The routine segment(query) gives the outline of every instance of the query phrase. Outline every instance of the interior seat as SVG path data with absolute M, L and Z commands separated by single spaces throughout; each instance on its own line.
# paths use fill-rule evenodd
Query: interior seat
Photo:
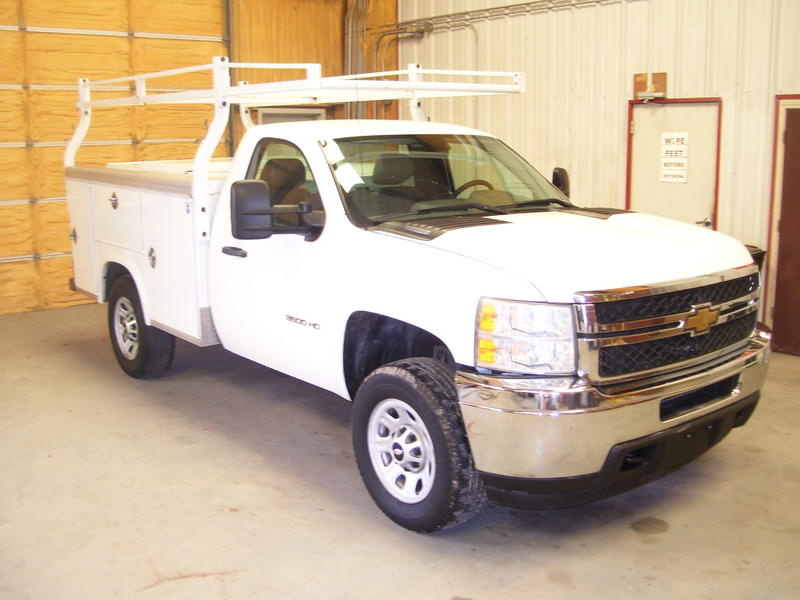
M 313 194 L 302 186 L 306 181 L 306 169 L 302 160 L 295 158 L 276 158 L 268 160 L 262 172 L 262 178 L 269 186 L 272 204 L 295 205 L 301 203 L 308 203 L 312 205 L 312 210 L 322 212 L 322 207 L 318 194 Z M 294 227 L 300 226 L 300 215 L 294 214 L 275 215 L 275 220 L 282 225 Z
M 262 172 L 262 178 L 269 186 L 273 204 L 294 204 L 305 201 L 310 193 L 302 187 L 306 180 L 306 173 L 305 166 L 301 160 L 296 158 L 277 158 L 268 160 Z
M 373 169 L 372 182 L 375 186 L 379 186 L 377 191 L 381 194 L 394 196 L 408 200 L 408 206 L 419 199 L 416 188 L 410 185 L 401 185 L 411 179 L 414 174 L 414 164 L 411 157 L 406 155 L 385 153 L 381 155 L 376 161 Z M 403 207 L 398 210 L 402 210 L 409 207 Z

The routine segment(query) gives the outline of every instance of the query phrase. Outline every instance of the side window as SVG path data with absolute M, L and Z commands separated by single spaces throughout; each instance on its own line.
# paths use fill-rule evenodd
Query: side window
M 260 179 L 266 182 L 269 187 L 273 206 L 280 205 L 296 205 L 302 203 L 309 203 L 313 211 L 309 214 L 276 214 L 273 218 L 273 226 L 299 227 L 310 221 L 318 225 L 325 216 L 317 187 L 306 159 L 298 147 L 288 141 L 264 137 L 257 146 L 246 176 L 250 179 Z

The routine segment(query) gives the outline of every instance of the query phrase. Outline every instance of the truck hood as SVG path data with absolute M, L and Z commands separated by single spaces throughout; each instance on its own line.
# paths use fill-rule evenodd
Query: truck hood
M 712 273 L 745 265 L 752 262 L 749 252 L 735 239 L 714 231 L 660 217 L 635 213 L 603 214 L 592 215 L 588 212 L 547 211 L 485 217 L 496 223 L 453 229 L 427 242 L 432 246 L 482 262 L 527 280 L 539 290 L 544 300 L 551 302 L 573 302 L 575 293 L 658 283 Z

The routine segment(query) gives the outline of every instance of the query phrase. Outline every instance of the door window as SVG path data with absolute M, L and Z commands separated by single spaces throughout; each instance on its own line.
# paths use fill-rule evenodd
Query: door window
M 288 141 L 264 137 L 257 146 L 247 174 L 248 179 L 261 179 L 268 185 L 273 206 L 307 203 L 311 205 L 312 212 L 308 214 L 274 214 L 273 225 L 277 227 L 298 227 L 312 221 L 316 225 L 324 215 L 324 211 L 316 184 L 306 159 L 298 147 Z

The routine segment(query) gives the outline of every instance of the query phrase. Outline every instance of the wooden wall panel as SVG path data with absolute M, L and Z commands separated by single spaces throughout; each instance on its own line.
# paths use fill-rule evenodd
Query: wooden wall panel
M 241 62 L 321 62 L 324 76 L 340 75 L 344 71 L 344 28 L 347 1 L 343 0 L 283 0 L 279 2 L 262 2 L 250 0 L 246 2 L 233 2 L 232 35 L 235 60 Z M 236 79 L 254 82 L 273 81 L 282 78 L 268 72 L 253 70 L 240 70 Z
M 180 24 L 180 33 L 187 35 L 192 35 L 218 37 L 224 37 L 224 10 L 223 5 L 220 1 L 198 0 L 172 0 L 168 2 L 161 0 L 135 0 L 132 6 L 133 12 L 133 30 L 143 32 L 176 33 L 176 24 Z
M 54 257 L 36 261 L 40 297 L 44 308 L 56 308 L 93 302 L 91 298 L 81 293 L 73 292 L 69 287 L 70 280 L 73 276 L 72 257 Z
M 213 107 L 206 105 L 190 105 L 159 105 L 147 107 L 136 107 L 135 132 L 137 139 L 144 140 L 186 138 L 201 138 L 205 136 L 208 123 L 213 117 Z
M 33 259 L 0 264 L 0 314 L 68 305 L 91 301 L 67 288 L 72 272 L 70 254 L 69 225 L 66 201 L 36 201 L 64 197 L 63 145 L 71 136 L 79 120 L 75 106 L 77 91 L 48 89 L 0 90 L 0 142 L 15 144 L 32 142 L 32 147 L 0 148 L 0 201 L 12 201 L 0 204 L 0 258 L 29 257 Z M 81 76 L 97 80 L 207 63 L 214 55 L 228 55 L 227 45 L 219 42 L 35 32 L 0 31 L 0 84 L 62 85 L 74 87 Z M 224 0 L 110 0 L 86 4 L 85 0 L 0 0 L 0 24 L 5 25 L 119 32 L 190 35 L 224 38 L 225 34 Z M 95 109 L 87 140 L 97 142 L 136 141 L 150 139 L 196 139 L 204 136 L 212 112 L 206 107 L 185 106 L 179 107 Z M 197 147 L 195 142 L 180 143 L 112 144 L 82 147 L 77 157 L 78 165 L 95 166 L 112 162 L 194 156 Z M 211 72 L 158 81 L 155 87 L 211 87 Z M 94 92 L 93 98 L 112 97 L 124 92 Z M 224 156 L 228 147 L 221 143 L 215 155 Z
M 398 19 L 397 0 L 373 0 L 368 3 L 366 18 L 366 22 L 368 30 L 367 34 L 362 41 L 362 45 L 368 65 L 368 70 L 373 71 L 375 46 L 382 31 L 373 29 L 389 24 L 396 23 Z M 381 42 L 380 51 L 383 55 L 383 47 L 388 48 L 385 54 L 386 64 L 386 70 L 392 70 L 397 63 L 397 42 L 387 45 L 391 37 L 386 36 Z M 381 56 L 378 56 L 378 70 L 381 69 Z
M 0 142 L 17 142 L 24 141 L 26 137 L 25 98 L 25 94 L 23 90 L 0 90 Z
M 394 70 L 398 68 L 398 43 L 392 36 L 380 38 L 382 30 L 374 28 L 389 24 L 396 23 L 398 19 L 397 2 L 393 0 L 372 0 L 368 5 L 366 19 L 368 31 L 362 40 L 362 47 L 367 65 L 367 71 Z M 367 118 L 374 118 L 395 119 L 399 118 L 399 101 L 393 101 L 389 103 L 379 102 L 369 103 L 366 112 Z
M 66 202 L 47 202 L 45 203 L 36 203 L 32 206 L 33 212 L 33 224 L 36 231 L 35 250 L 36 254 L 63 253 L 68 253 L 72 251 L 69 235 L 70 228 L 68 211 Z
M 194 158 L 197 150 L 197 144 L 190 142 L 180 142 L 176 143 L 140 144 L 138 148 L 138 160 L 160 160 L 189 159 Z M 228 156 L 227 144 L 220 143 L 214 153 L 213 157 L 223 157 Z
M 0 193 L 0 201 L 26 199 L 30 198 L 29 182 L 31 178 L 28 162 L 27 152 L 26 148 L 0 148 Z
M 103 166 L 111 162 L 125 162 L 135 160 L 134 155 L 134 150 L 132 145 L 110 145 L 108 146 L 84 146 L 78 151 L 77 158 L 77 164 L 84 166 Z
M 128 38 L 42 33 L 28 33 L 26 42 L 28 74 L 29 83 L 40 84 L 61 84 L 76 85 L 79 78 L 84 77 L 94 80 L 99 80 L 130 75 L 128 51 L 129 43 Z
M 0 59 L 2 66 L 0 69 L 0 84 L 19 84 L 23 82 L 25 77 L 23 55 L 23 44 L 22 33 L 17 31 L 0 31 Z
M 36 310 L 39 306 L 38 293 L 39 277 L 34 262 L 31 260 L 6 263 L 0 263 L 0 314 L 4 314 Z
M 36 147 L 32 149 L 33 157 L 33 192 L 35 198 L 46 198 L 61 197 L 65 196 L 63 158 L 65 149 L 61 147 Z M 84 146 L 79 149 L 76 161 L 79 166 L 101 166 L 109 162 L 131 161 L 135 159 L 133 145 L 111 145 L 109 146 Z
M 31 260 L 6 263 L 0 263 L 0 314 L 31 311 L 40 308 L 54 308 L 94 302 L 90 297 L 69 290 L 69 282 L 73 275 L 71 257 L 54 257 L 35 261 Z
M 30 204 L 26 202 L 21 204 L 0 205 L 0 258 L 31 255 L 33 253 L 34 243 Z
M 61 147 L 34 147 L 32 151 L 32 162 L 33 180 L 32 185 L 33 197 L 40 198 L 65 197 L 63 157 L 65 149 Z
M 32 90 L 28 93 L 30 98 L 31 138 L 37 141 L 69 141 L 79 120 L 79 114 L 76 108 L 77 91 L 61 90 Z M 93 109 L 91 126 L 87 134 L 86 140 L 117 140 L 130 139 L 132 132 L 132 107 Z M 118 96 L 113 92 L 94 93 L 93 98 L 98 99 Z
M 283 0 L 279 2 L 250 1 L 232 3 L 232 20 L 233 58 L 238 62 L 260 61 L 283 62 L 320 62 L 325 76 L 342 74 L 344 70 L 344 34 L 347 0 Z M 397 0 L 371 0 L 367 4 L 366 25 L 371 28 L 398 21 Z M 300 76 L 297 72 L 267 72 L 255 70 L 239 70 L 234 79 L 254 82 L 273 81 Z M 378 32 L 366 34 L 362 44 L 369 72 L 374 69 L 375 46 Z M 397 44 L 387 46 L 384 65 L 387 70 L 397 69 Z M 388 107 L 380 106 L 379 114 L 388 118 L 397 118 L 397 102 Z M 373 103 L 367 108 L 369 117 L 375 116 Z M 381 48 L 389 41 L 384 38 Z M 236 126 L 237 136 L 240 128 Z
M 84 0 L 28 0 L 23 3 L 25 22 L 28 26 L 59 28 L 107 30 L 105 31 L 128 31 L 128 0 L 104 0 L 100 2 L 88 2 Z
M 18 5 L 16 1 L 8 0 L 3 0 L 0 4 L 0 24 L 5 25 L 18 25 Z
M 133 68 L 136 73 L 146 73 L 211 63 L 212 56 L 227 56 L 227 48 L 223 43 L 176 40 L 152 39 L 133 39 Z M 147 85 L 162 88 L 210 88 L 212 84 L 211 70 L 201 72 L 156 79 Z

